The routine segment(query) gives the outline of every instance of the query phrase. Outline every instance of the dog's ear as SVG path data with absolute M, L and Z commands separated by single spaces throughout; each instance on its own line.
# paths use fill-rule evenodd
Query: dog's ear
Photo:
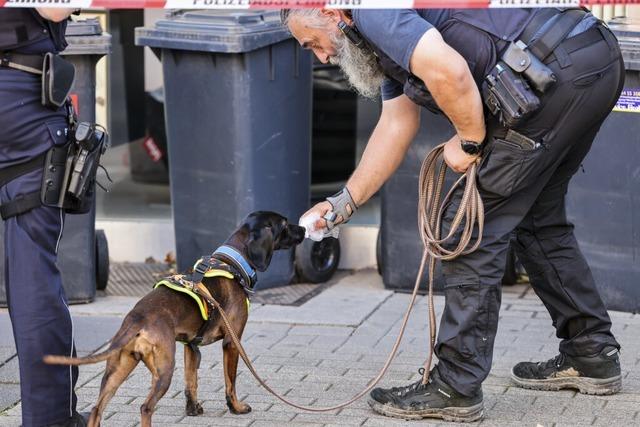
M 247 244 L 247 251 L 250 261 L 258 271 L 263 272 L 266 270 L 270 263 L 273 253 L 274 239 L 272 227 L 264 227 L 256 230 L 252 230 L 249 236 L 249 240 Z

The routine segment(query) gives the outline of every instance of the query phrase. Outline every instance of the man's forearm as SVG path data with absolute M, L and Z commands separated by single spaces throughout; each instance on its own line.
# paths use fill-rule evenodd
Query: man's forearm
M 60 8 L 36 8 L 37 11 L 43 18 L 53 22 L 61 22 L 67 19 L 72 14 L 73 14 L 76 9 Z
M 419 128 L 419 109 L 415 106 L 410 106 L 401 113 L 407 115 L 401 120 L 394 120 L 392 116 L 382 117 L 375 129 L 369 141 L 358 166 L 349 180 L 347 186 L 356 204 L 360 206 L 372 197 L 398 168 L 404 157 Z

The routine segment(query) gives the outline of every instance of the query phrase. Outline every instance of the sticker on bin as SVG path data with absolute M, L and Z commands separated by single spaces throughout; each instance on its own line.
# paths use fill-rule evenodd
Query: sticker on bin
M 636 89 L 631 89 L 623 90 L 613 110 L 614 111 L 621 112 L 640 113 L 640 88 Z
M 532 8 L 555 7 L 569 7 L 617 4 L 621 5 L 640 4 L 640 0 L 0 0 L 0 7 L 16 7 L 23 8 L 46 7 L 71 8 L 137 9 L 157 8 L 174 9 L 251 9 L 312 8 L 317 8 L 321 7 L 339 9 L 396 8 L 500 8 L 523 7 Z

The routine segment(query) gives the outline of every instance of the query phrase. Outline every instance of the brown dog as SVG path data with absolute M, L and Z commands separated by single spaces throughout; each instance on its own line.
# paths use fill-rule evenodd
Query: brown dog
M 149 395 L 141 408 L 141 426 L 151 427 L 151 417 L 157 403 L 169 388 L 174 370 L 176 341 L 188 342 L 194 339 L 204 322 L 194 298 L 161 285 L 141 299 L 125 318 L 120 329 L 112 339 L 110 346 L 105 352 L 82 358 L 73 358 L 61 356 L 45 356 L 45 363 L 78 365 L 95 363 L 107 360 L 106 370 L 102 380 L 99 398 L 91 413 L 88 425 L 92 427 L 99 426 L 101 418 L 107 404 L 141 359 L 152 374 L 152 383 Z M 274 250 L 287 249 L 304 241 L 305 228 L 290 224 L 281 215 L 271 212 L 256 212 L 250 214 L 226 242 L 225 246 L 234 248 L 254 270 L 265 271 L 269 264 Z M 200 331 L 202 338 L 201 346 L 223 339 L 223 358 L 226 400 L 230 411 L 237 414 L 251 412 L 250 406 L 238 400 L 235 388 L 235 381 L 239 354 L 224 327 L 220 315 L 210 308 L 210 322 L 204 331 Z M 230 320 L 237 336 L 241 337 L 248 317 L 247 296 L 242 286 L 235 280 L 219 277 L 203 279 L 203 283 L 214 298 L 220 303 Z M 197 398 L 197 371 L 200 359 L 200 353 L 196 346 L 184 345 L 186 413 L 191 416 L 203 414 L 203 409 Z M 241 270 L 240 264 L 235 263 L 236 269 Z

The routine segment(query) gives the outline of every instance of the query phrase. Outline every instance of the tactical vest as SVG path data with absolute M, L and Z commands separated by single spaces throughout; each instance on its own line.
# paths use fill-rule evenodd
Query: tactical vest
M 0 8 L 0 51 L 8 51 L 17 50 L 49 38 L 52 40 L 53 44 L 58 52 L 63 51 L 67 45 L 65 38 L 65 33 L 67 24 L 66 21 L 56 23 L 46 20 L 39 15 L 35 9 L 9 8 Z
M 515 40 L 534 16 L 533 9 L 509 9 L 477 10 L 470 9 L 466 10 L 453 10 L 449 19 L 437 27 L 445 42 L 458 52 L 467 62 L 475 82 L 480 89 L 484 78 L 495 65 L 500 53 L 510 42 Z M 367 40 L 370 47 L 376 54 L 380 65 L 387 76 L 403 85 L 403 91 L 413 102 L 438 114 L 442 113 L 423 81 L 395 62 L 371 42 Z M 365 39 L 366 35 L 362 34 Z

